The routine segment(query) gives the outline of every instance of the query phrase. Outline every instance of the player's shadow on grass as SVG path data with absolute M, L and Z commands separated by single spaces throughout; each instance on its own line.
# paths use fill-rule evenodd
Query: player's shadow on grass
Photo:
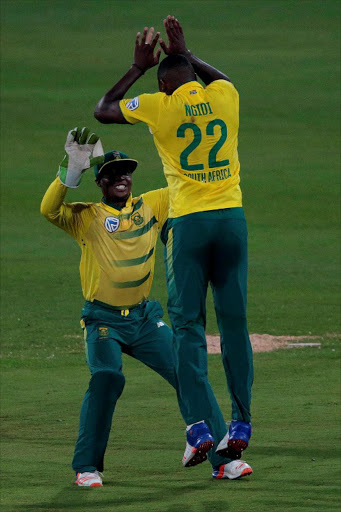
M 182 483 L 178 481 L 171 483 L 158 482 L 153 484 L 144 482 L 140 485 L 135 482 L 121 482 L 109 481 L 105 483 L 103 489 L 80 488 L 71 484 L 60 491 L 50 503 L 40 503 L 18 506 L 17 511 L 36 512 L 59 512 L 63 511 L 76 512 L 83 512 L 89 508 L 104 511 L 125 509 L 126 505 L 136 505 L 136 512 L 148 510 L 148 504 L 158 505 L 160 512 L 178 512 L 186 505 L 187 512 L 212 512 L 228 512 L 233 509 L 227 501 L 215 500 L 208 502 L 203 501 L 198 505 L 198 496 L 204 496 L 205 490 L 218 482 L 203 479 L 199 477 L 193 482 L 186 482 Z M 196 496 L 196 500 L 193 500 L 193 507 L 189 502 L 192 496 Z M 111 495 L 103 493 L 109 490 Z
M 282 442 L 272 446 L 259 445 L 257 446 L 252 446 L 252 452 L 250 451 L 252 458 L 257 459 L 261 458 L 263 459 L 268 459 L 270 464 L 272 458 L 278 461 L 283 458 L 283 462 L 287 463 L 286 457 L 290 457 L 299 458 L 303 460 L 308 458 L 322 458 L 326 456 L 326 448 L 320 447 L 316 447 L 307 449 L 305 445 L 305 441 L 298 440 L 294 442 L 288 439 L 287 443 Z M 245 456 L 247 459 L 247 454 Z
M 186 504 L 174 504 L 162 510 L 165 512 L 180 512 L 178 511 L 186 509 L 186 511 L 192 512 L 192 510 L 196 512 L 200 510 L 200 512 L 212 512 L 213 509 L 216 512 L 228 512 L 233 509 L 233 504 L 231 508 L 226 502 L 218 501 L 214 500 L 206 503 L 201 501 L 200 505 L 196 504 L 191 507 L 191 505 Z M 181 509 L 178 509 L 180 505 Z

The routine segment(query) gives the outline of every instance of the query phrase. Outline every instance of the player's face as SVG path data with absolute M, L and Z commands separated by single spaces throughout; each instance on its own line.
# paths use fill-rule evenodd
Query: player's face
M 121 170 L 118 172 L 109 172 L 102 175 L 98 183 L 102 190 L 103 195 L 106 200 L 110 202 L 124 202 L 128 199 L 131 192 L 132 186 L 132 173 L 129 171 Z

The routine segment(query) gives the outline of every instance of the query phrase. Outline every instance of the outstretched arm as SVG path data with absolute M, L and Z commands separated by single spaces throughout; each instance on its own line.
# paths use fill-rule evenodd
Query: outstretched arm
M 82 175 L 86 170 L 95 165 L 102 163 L 104 159 L 103 148 L 100 139 L 95 133 L 91 133 L 89 129 L 85 127 L 81 129 L 76 127 L 68 132 L 65 145 L 65 155 L 59 167 L 58 176 L 50 186 L 44 196 L 41 205 L 41 213 L 51 222 L 68 232 L 76 238 L 78 231 L 84 223 L 83 210 L 87 209 L 87 204 L 81 203 L 76 203 L 66 204 L 63 202 L 68 188 L 77 188 L 81 180 Z
M 134 83 L 149 69 L 158 64 L 160 56 L 161 49 L 158 49 L 154 56 L 154 50 L 160 34 L 158 31 L 153 39 L 154 28 L 145 27 L 140 42 L 140 31 L 136 36 L 134 56 L 134 62 L 127 72 L 105 95 L 98 103 L 95 109 L 94 114 L 95 118 L 102 123 L 107 124 L 113 123 L 126 124 L 127 122 L 122 114 L 119 106 L 119 102 Z
M 164 21 L 164 25 L 169 41 L 168 47 L 162 39 L 160 39 L 160 45 L 167 56 L 168 55 L 177 53 L 185 55 L 191 63 L 196 73 L 205 84 L 206 85 L 210 84 L 212 81 L 221 79 L 231 81 L 225 74 L 198 58 L 187 48 L 182 28 L 178 20 L 173 16 L 168 15 Z

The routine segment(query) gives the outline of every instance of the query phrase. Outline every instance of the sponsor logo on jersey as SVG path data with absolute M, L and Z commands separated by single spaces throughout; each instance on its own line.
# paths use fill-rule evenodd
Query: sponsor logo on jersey
M 139 226 L 140 225 L 143 223 L 144 219 L 138 212 L 137 212 L 133 214 L 131 218 L 134 223 Z
M 126 104 L 126 108 L 127 108 L 131 111 L 133 111 L 138 108 L 139 104 L 139 99 L 140 98 L 136 97 L 132 99 Z
M 191 90 L 190 92 L 190 96 L 191 95 L 197 94 L 197 91 L 195 90 Z
M 165 325 L 166 324 L 162 321 L 158 321 L 160 322 L 157 322 L 157 327 L 159 328 Z
M 119 218 L 115 217 L 106 217 L 105 222 L 104 224 L 106 229 L 109 233 L 113 233 L 114 232 L 119 228 L 120 222 Z

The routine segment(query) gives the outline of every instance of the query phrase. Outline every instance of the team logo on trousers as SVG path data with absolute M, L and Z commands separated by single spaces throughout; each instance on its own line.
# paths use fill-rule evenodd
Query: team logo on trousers
M 104 224 L 106 229 L 109 233 L 113 233 L 114 232 L 119 228 L 120 222 L 119 218 L 115 217 L 106 217 L 105 222 Z
M 100 339 L 107 338 L 109 334 L 109 329 L 106 327 L 99 327 L 98 330 L 99 337 Z

